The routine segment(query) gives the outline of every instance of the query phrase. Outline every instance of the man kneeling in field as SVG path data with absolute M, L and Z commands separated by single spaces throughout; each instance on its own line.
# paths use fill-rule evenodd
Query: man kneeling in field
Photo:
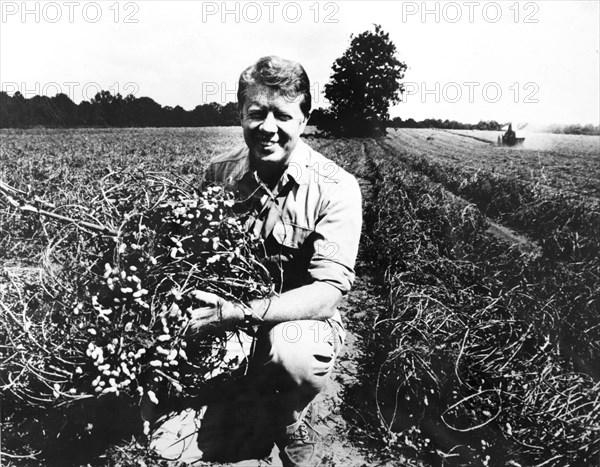
M 225 329 L 257 329 L 246 373 L 237 384 L 219 390 L 221 397 L 208 402 L 202 418 L 195 412 L 184 413 L 166 422 L 154 432 L 152 445 L 162 456 L 184 460 L 228 461 L 268 456 L 276 442 L 284 466 L 319 466 L 323 453 L 322 439 L 311 423 L 316 412 L 311 403 L 325 386 L 344 340 L 344 328 L 337 306 L 340 299 L 352 287 L 361 226 L 361 195 L 356 179 L 299 139 L 309 119 L 311 104 L 308 75 L 300 64 L 271 56 L 262 58 L 241 73 L 238 92 L 239 111 L 246 147 L 214 158 L 205 172 L 205 184 L 221 183 L 239 192 L 243 204 L 252 214 L 250 228 L 265 240 L 266 264 L 280 293 L 272 298 L 250 302 L 246 310 L 213 294 L 200 292 L 197 296 L 205 306 L 194 311 L 192 326 L 196 332 L 208 327 L 221 326 Z M 186 418 L 195 420 L 194 433 L 185 433 Z

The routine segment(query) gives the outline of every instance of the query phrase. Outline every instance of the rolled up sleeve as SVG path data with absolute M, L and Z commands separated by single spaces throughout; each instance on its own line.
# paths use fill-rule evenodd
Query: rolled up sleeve
M 336 287 L 344 294 L 351 290 L 355 277 L 355 266 L 358 250 L 362 224 L 362 201 L 360 188 L 355 178 L 351 175 L 346 173 L 344 177 L 329 188 L 316 223 L 314 233 L 313 253 L 309 264 L 308 273 L 313 281 L 323 281 Z

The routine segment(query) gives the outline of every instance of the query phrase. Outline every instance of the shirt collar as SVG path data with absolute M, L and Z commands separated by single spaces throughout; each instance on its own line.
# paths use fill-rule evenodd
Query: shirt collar
M 310 149 L 308 145 L 301 140 L 299 140 L 291 155 L 287 168 L 284 172 L 283 177 L 288 177 L 295 181 L 299 185 L 309 184 L 308 183 L 310 177 L 309 173 Z

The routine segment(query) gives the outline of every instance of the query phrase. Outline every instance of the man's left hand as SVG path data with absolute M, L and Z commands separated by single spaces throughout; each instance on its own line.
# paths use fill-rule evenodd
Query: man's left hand
M 244 320 L 244 314 L 241 308 L 215 294 L 198 290 L 195 290 L 189 293 L 196 301 L 200 302 L 201 306 L 194 308 L 190 311 L 190 318 L 188 332 L 190 334 L 194 334 L 211 329 L 231 330 L 242 324 Z

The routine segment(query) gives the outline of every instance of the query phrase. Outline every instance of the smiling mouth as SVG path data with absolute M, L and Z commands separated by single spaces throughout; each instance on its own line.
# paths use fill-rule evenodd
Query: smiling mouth
M 274 149 L 278 142 L 277 140 L 272 140 L 268 139 L 258 138 L 258 142 L 262 149 Z

